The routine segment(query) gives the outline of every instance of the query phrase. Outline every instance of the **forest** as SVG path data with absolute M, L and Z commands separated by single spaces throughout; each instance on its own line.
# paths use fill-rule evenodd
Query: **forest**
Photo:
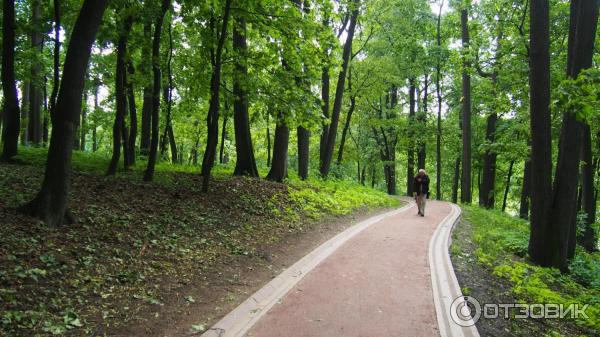
M 2 208 L 11 209 L 13 219 L 35 219 L 43 228 L 68 228 L 88 219 L 81 207 L 92 201 L 80 201 L 82 167 L 92 167 L 93 175 L 103 176 L 103 187 L 93 193 L 119 188 L 120 198 L 128 197 L 119 177 L 136 184 L 169 183 L 194 189 L 205 203 L 225 195 L 227 201 L 247 196 L 226 190 L 228 176 L 250 177 L 249 188 L 266 195 L 282 187 L 317 185 L 314 199 L 296 199 L 311 203 L 311 211 L 328 207 L 349 212 L 334 199 L 318 200 L 319 189 L 337 191 L 346 181 L 364 194 L 347 201 L 378 207 L 392 202 L 366 190 L 381 190 L 390 195 L 413 195 L 413 178 L 419 169 L 425 169 L 431 178 L 430 198 L 493 209 L 530 221 L 527 253 L 533 264 L 556 268 L 567 274 L 577 251 L 595 252 L 599 249 L 597 211 L 600 164 L 600 55 L 597 42 L 598 1 L 590 0 L 170 0 L 2 0 L 2 140 Z M 16 178 L 18 171 L 29 172 L 31 163 L 41 170 L 32 177 Z M 23 193 L 7 182 L 15 180 L 29 192 Z M 252 210 L 252 201 L 243 205 Z

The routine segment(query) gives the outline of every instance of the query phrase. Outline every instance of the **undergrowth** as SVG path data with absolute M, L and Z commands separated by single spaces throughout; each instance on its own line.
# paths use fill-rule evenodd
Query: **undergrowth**
M 527 258 L 529 234 L 529 223 L 501 212 L 487 210 L 477 207 L 462 205 L 465 219 L 473 225 L 473 240 L 478 246 L 475 253 L 478 262 L 491 268 L 494 274 L 509 281 L 513 294 L 519 300 L 525 303 L 542 303 L 562 304 L 566 306 L 571 304 L 588 305 L 585 313 L 588 317 L 573 318 L 576 324 L 592 329 L 596 335 L 600 333 L 600 252 L 589 253 L 579 247 L 569 266 L 570 273 L 564 274 L 557 269 L 540 267 L 532 264 Z
M 139 319 L 157 319 L 164 308 L 185 306 L 193 301 L 192 293 L 187 293 L 186 287 L 198 288 L 205 275 L 220 275 L 219 266 L 235 259 L 261 260 L 264 252 L 288 235 L 314 229 L 318 219 L 350 213 L 359 209 L 370 209 L 398 205 L 399 201 L 381 192 L 348 181 L 312 179 L 302 182 L 292 175 L 285 185 L 258 179 L 231 176 L 232 167 L 228 165 L 215 165 L 209 194 L 202 193 L 199 166 L 158 163 L 154 183 L 141 182 L 146 162 L 140 161 L 127 172 L 120 171 L 115 178 L 104 175 L 109 159 L 106 154 L 73 152 L 73 184 L 70 194 L 70 208 L 78 220 L 76 224 L 59 228 L 49 228 L 39 221 L 19 214 L 13 209 L 32 198 L 40 187 L 46 154 L 44 149 L 22 148 L 18 159 L 22 164 L 0 164 L 0 336 L 94 335 L 110 334 L 110 330 Z

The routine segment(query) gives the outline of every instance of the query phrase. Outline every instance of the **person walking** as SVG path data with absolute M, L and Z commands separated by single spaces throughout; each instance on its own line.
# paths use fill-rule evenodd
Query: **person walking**
M 413 197 L 415 198 L 418 208 L 418 215 L 424 216 L 425 208 L 426 204 L 426 200 L 429 194 L 429 178 L 426 173 L 425 169 L 419 169 L 418 174 L 414 178 L 414 188 Z

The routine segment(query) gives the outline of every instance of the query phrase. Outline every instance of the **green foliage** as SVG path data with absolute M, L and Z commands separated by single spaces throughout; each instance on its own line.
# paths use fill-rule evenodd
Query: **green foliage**
M 390 207 L 399 205 L 399 200 L 391 197 L 382 192 L 371 189 L 355 183 L 350 183 L 345 181 L 332 179 L 324 180 L 313 178 L 306 181 L 298 180 L 294 180 L 290 181 L 290 187 L 289 196 L 296 204 L 301 205 L 302 209 L 310 216 L 314 218 L 318 218 L 326 214 L 344 215 L 361 208 L 371 209 L 381 207 Z
M 477 261 L 489 267 L 495 275 L 507 280 L 510 284 L 512 293 L 520 300 L 529 303 L 551 303 L 568 305 L 576 303 L 581 305 L 588 304 L 586 312 L 589 318 L 579 317 L 575 323 L 600 331 L 600 252 L 590 254 L 579 248 L 570 265 L 571 274 L 563 274 L 557 269 L 540 267 L 532 264 L 526 259 L 529 230 L 527 222 L 507 215 L 497 211 L 491 211 L 480 208 L 463 205 L 465 219 L 473 225 L 473 240 L 478 246 L 476 253 Z

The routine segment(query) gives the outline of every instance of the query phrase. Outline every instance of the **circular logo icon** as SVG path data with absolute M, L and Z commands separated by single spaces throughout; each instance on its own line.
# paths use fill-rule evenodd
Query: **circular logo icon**
M 462 296 L 455 299 L 452 303 L 450 308 L 450 312 L 452 320 L 457 324 L 463 327 L 473 326 L 481 317 L 481 306 L 478 300 L 472 297 L 468 296 Z

